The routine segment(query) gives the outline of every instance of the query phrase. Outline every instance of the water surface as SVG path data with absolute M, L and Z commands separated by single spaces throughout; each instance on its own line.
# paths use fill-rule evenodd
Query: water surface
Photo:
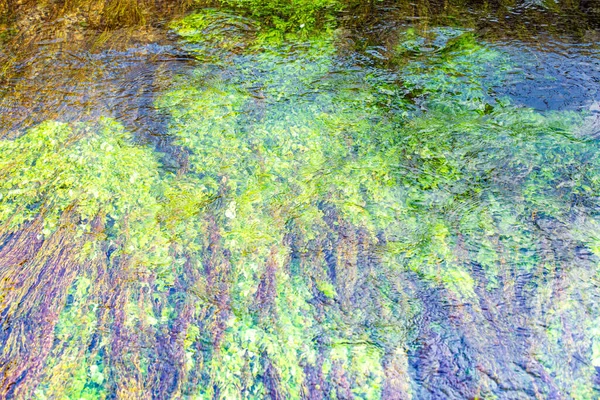
M 600 158 L 600 108 L 599 9 L 592 4 L 533 2 L 482 5 L 459 1 L 445 4 L 378 2 L 333 10 L 322 26 L 273 29 L 268 20 L 244 9 L 193 7 L 173 11 L 159 8 L 132 24 L 99 22 L 79 12 L 57 16 L 41 6 L 6 15 L 2 26 L 0 111 L 0 398 L 329 398 L 450 399 L 597 398 L 600 390 Z

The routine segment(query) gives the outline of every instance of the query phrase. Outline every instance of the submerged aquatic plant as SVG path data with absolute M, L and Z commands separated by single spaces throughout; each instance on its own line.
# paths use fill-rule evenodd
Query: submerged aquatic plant
M 415 335 L 429 334 L 406 325 L 406 314 L 420 311 L 400 305 L 400 296 L 415 290 L 396 282 L 389 313 L 381 318 L 393 322 L 395 329 L 352 330 L 352 326 L 384 326 L 388 323 L 358 311 L 366 305 L 357 299 L 357 290 L 372 294 L 371 304 L 381 308 L 391 298 L 379 293 L 384 282 L 418 281 L 427 286 L 445 288 L 448 297 L 472 303 L 460 318 L 479 321 L 478 339 L 491 335 L 492 326 L 480 320 L 484 302 L 501 294 L 501 288 L 510 283 L 512 274 L 531 273 L 550 261 L 538 259 L 544 245 L 538 232 L 540 217 L 576 229 L 570 222 L 574 212 L 587 221 L 595 221 L 595 214 L 583 215 L 573 202 L 574 194 L 584 203 L 593 202 L 598 182 L 595 144 L 575 136 L 581 116 L 568 113 L 544 115 L 511 105 L 509 100 L 491 98 L 489 89 L 509 66 L 503 55 L 480 44 L 469 32 L 439 30 L 434 56 L 423 59 L 413 43 L 414 55 L 398 52 L 404 89 L 390 91 L 391 72 L 344 68 L 344 60 L 336 56 L 333 42 L 317 38 L 258 50 L 246 45 L 241 53 L 222 44 L 226 57 L 203 67 L 158 103 L 172 115 L 172 131 L 179 145 L 189 152 L 190 173 L 203 181 L 204 186 L 222 199 L 223 238 L 239 271 L 247 270 L 245 258 L 262 264 L 273 247 L 288 255 L 285 282 L 297 282 L 324 304 L 309 306 L 303 328 L 330 344 L 307 352 L 299 343 L 296 352 L 317 355 L 299 359 L 305 374 L 289 376 L 284 387 L 316 391 L 309 378 L 322 358 L 333 366 L 320 372 L 324 382 L 338 382 L 336 375 L 341 373 L 350 383 L 346 389 L 329 385 L 326 393 L 353 393 L 372 398 L 397 390 L 408 396 L 410 384 L 403 380 L 393 389 L 385 364 L 403 349 L 425 351 L 412 345 Z M 376 343 L 384 349 L 372 362 L 383 366 L 362 385 L 355 364 L 336 364 L 332 345 L 337 341 Z M 502 374 L 494 368 L 505 363 L 504 355 L 477 341 L 469 344 L 472 354 L 464 362 L 483 371 L 468 378 L 480 393 L 496 393 L 484 374 Z M 587 369 L 537 390 L 553 393 L 593 380 L 593 369 Z M 257 380 L 222 381 L 223 359 L 218 359 L 219 373 L 210 374 L 218 386 L 248 390 Z M 471 336 L 462 325 L 447 327 L 442 325 L 435 329 L 465 340 Z M 253 308 L 233 296 L 232 308 L 243 314 Z M 292 366 L 270 362 L 268 367 L 282 374 Z M 367 262 L 359 254 L 384 252 L 382 258 Z M 514 348 L 511 357 L 527 359 L 526 348 Z M 289 308 L 271 310 L 272 317 L 297 312 Z M 184 32 L 184 37 L 194 45 L 202 38 Z M 530 377 L 520 376 L 520 386 L 532 385 Z M 242 272 L 243 288 L 250 287 L 248 273 Z M 497 78 L 488 79 L 493 64 L 496 68 Z M 545 333 L 531 330 L 544 343 Z M 255 378 L 264 385 L 266 371 Z M 319 317 L 320 309 L 327 309 L 328 318 Z M 264 275 L 254 286 L 266 285 Z M 370 271 L 377 271 L 378 279 L 369 278 Z M 519 342 L 509 332 L 505 340 Z M 476 395 L 465 387 L 461 395 Z M 408 89 L 413 100 L 401 96 Z M 245 353 L 234 346 L 236 357 Z M 557 361 L 544 361 L 551 368 Z M 590 246 L 585 239 L 579 246 Z
M 47 122 L 14 139 L 0 141 L 0 173 L 3 177 L 0 219 L 2 278 L 0 301 L 5 317 L 2 323 L 11 327 L 2 334 L 3 396 L 30 397 L 39 379 L 59 382 L 39 391 L 53 397 L 99 395 L 98 391 L 85 385 L 88 368 L 98 371 L 99 354 L 103 353 L 113 361 L 111 368 L 103 366 L 104 374 L 127 376 L 132 371 L 117 372 L 127 355 L 110 343 L 124 344 L 122 335 L 147 323 L 148 314 L 137 308 L 140 304 L 135 286 L 144 285 L 140 278 L 149 274 L 157 275 L 170 261 L 166 239 L 160 232 L 157 215 L 160 208 L 155 191 L 160 188 L 156 157 L 151 150 L 132 145 L 122 127 L 114 121 L 104 120 L 94 127 L 84 126 L 73 128 L 63 123 Z M 114 328 L 120 326 L 118 334 L 103 327 L 109 323 Z M 124 380 L 114 384 L 120 387 L 132 383 Z M 59 338 L 64 345 L 57 346 L 53 337 Z M 113 304 L 110 309 L 99 306 Z M 93 340 L 98 346 L 89 346 Z
M 332 25 L 334 20 L 335 12 L 339 11 L 345 5 L 345 1 L 335 0 L 276 0 L 267 2 L 255 0 L 219 0 L 217 3 L 223 6 L 232 8 L 249 16 L 257 20 L 262 24 L 269 28 L 270 33 L 277 36 L 288 33 L 293 34 L 313 33 L 316 29 L 320 29 L 328 25 Z
M 597 204 L 600 181 L 598 143 L 576 135 L 583 117 L 576 113 L 539 113 L 493 97 L 493 86 L 510 65 L 503 54 L 482 44 L 471 33 L 454 29 L 435 29 L 428 38 L 407 31 L 387 69 L 338 54 L 334 33 L 264 41 L 270 30 L 249 18 L 205 9 L 172 25 L 201 63 L 177 79 L 155 104 L 168 117 L 173 149 L 183 161 L 176 175 L 161 169 L 162 154 L 134 144 L 119 124 L 111 120 L 79 126 L 50 121 L 0 142 L 0 280 L 1 332 L 2 396 L 49 398 L 360 398 L 493 397 L 508 389 L 529 396 L 590 398 L 597 394 L 593 383 L 600 358 L 598 331 L 600 311 L 594 304 L 600 242 Z M 589 277 L 584 285 L 569 277 L 575 275 Z

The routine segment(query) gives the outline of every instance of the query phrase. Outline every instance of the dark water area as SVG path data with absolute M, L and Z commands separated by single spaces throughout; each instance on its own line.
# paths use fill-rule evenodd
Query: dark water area
M 365 14 L 343 16 L 354 30 L 352 34 L 354 41 L 375 59 L 386 60 L 397 37 L 397 32 L 413 27 L 426 30 L 436 26 L 449 26 L 469 29 L 491 46 L 507 53 L 516 65 L 502 85 L 494 88 L 494 96 L 508 96 L 519 104 L 541 111 L 589 108 L 598 98 L 598 33 L 600 17 L 598 5 L 591 2 L 570 8 L 558 2 L 555 9 L 549 9 L 540 2 L 531 1 L 504 5 L 500 2 L 496 4 L 474 2 L 426 4 L 417 2 L 409 4 L 378 3 Z
M 593 399 L 600 398 L 600 4 L 593 1 L 455 1 L 328 3 L 317 17 L 305 19 L 248 3 L 154 5 L 139 10 L 129 2 L 69 7 L 59 2 L 0 3 L 0 328 L 0 398 L 15 399 L 177 399 L 290 398 L 317 399 Z
M 594 42 L 590 43 L 568 43 L 550 40 L 541 50 L 534 49 L 521 42 L 506 44 L 506 50 L 516 60 L 522 60 L 522 67 L 515 71 L 514 79 L 509 79 L 505 86 L 497 90 L 498 94 L 509 96 L 519 103 L 541 111 L 570 109 L 575 110 L 591 109 L 595 111 L 599 95 L 597 90 L 599 78 L 598 50 Z M 530 85 L 523 82 L 531 81 Z

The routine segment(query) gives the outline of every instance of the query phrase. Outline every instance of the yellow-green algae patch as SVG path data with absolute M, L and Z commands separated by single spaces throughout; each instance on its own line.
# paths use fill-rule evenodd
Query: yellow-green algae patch
M 151 150 L 132 144 L 128 135 L 117 122 L 103 119 L 95 126 L 83 125 L 74 127 L 58 122 L 46 122 L 15 138 L 0 141 L 0 172 L 2 176 L 1 223 L 2 253 L 0 257 L 3 263 L 1 298 L 2 309 L 10 316 L 10 330 L 3 335 L 3 391 L 14 396 L 30 396 L 32 384 L 15 386 L 16 382 L 34 382 L 45 376 L 62 383 L 49 386 L 49 391 L 61 396 L 78 396 L 90 390 L 83 388 L 80 374 L 93 366 L 98 354 L 85 355 L 86 341 L 109 321 L 103 312 L 113 284 L 123 279 L 130 279 L 139 274 L 155 273 L 170 262 L 167 239 L 160 232 L 157 215 L 160 207 L 156 197 L 160 186 L 157 158 Z M 130 298 L 122 297 L 120 307 L 125 307 Z M 64 346 L 54 347 L 54 335 Z M 106 341 L 110 336 L 107 332 L 101 340 Z M 145 318 L 138 313 L 130 318 Z M 42 386 L 37 392 L 46 393 Z
M 290 380 L 303 379 L 311 393 L 321 393 L 321 385 L 310 381 L 318 368 L 324 382 L 348 382 L 348 387 L 328 387 L 329 393 L 352 393 L 372 397 L 410 393 L 402 379 L 386 377 L 397 384 L 395 389 L 380 383 L 374 369 L 368 380 L 371 392 L 361 392 L 356 366 L 346 365 L 329 351 L 340 340 L 351 343 L 376 342 L 383 347 L 382 367 L 385 372 L 398 349 L 409 347 L 414 334 L 454 335 L 469 342 L 468 366 L 480 372 L 468 377 L 481 393 L 492 396 L 507 352 L 513 356 L 527 350 L 517 347 L 498 352 L 484 339 L 518 341 L 510 332 L 495 333 L 490 322 L 482 319 L 483 310 L 498 297 L 515 302 L 528 289 L 536 300 L 544 296 L 542 271 L 557 260 L 540 257 L 548 243 L 539 234 L 540 224 L 559 224 L 573 231 L 569 216 L 582 210 L 571 201 L 592 202 L 598 184 L 596 143 L 576 137 L 582 117 L 574 113 L 543 114 L 511 105 L 508 99 L 490 99 L 486 86 L 511 67 L 503 54 L 479 44 L 471 33 L 453 29 L 439 30 L 437 48 L 422 58 L 399 48 L 396 62 L 406 89 L 416 96 L 416 105 L 401 96 L 384 70 L 344 70 L 334 48 L 335 39 L 314 38 L 264 47 L 226 45 L 228 36 L 219 36 L 220 59 L 206 58 L 202 37 L 191 33 L 194 19 L 202 20 L 202 28 L 215 32 L 206 16 L 194 16 L 178 25 L 191 49 L 199 49 L 198 57 L 206 63 L 158 103 L 172 115 L 171 130 L 178 144 L 189 153 L 190 171 L 220 201 L 224 241 L 240 271 L 254 270 L 275 246 L 284 258 L 285 271 L 313 292 L 305 301 L 312 305 L 312 316 L 303 323 L 324 344 L 308 352 L 298 349 L 305 374 L 282 379 L 291 366 L 270 357 L 262 366 L 267 375 L 278 371 L 277 377 L 237 381 L 243 392 L 270 382 L 274 391 L 293 387 Z M 428 304 L 413 308 L 402 304 L 398 296 L 376 322 L 361 309 L 360 293 L 370 293 L 380 312 L 391 287 L 400 292 L 418 291 L 407 280 L 415 278 L 429 286 L 446 288 L 448 300 L 468 308 L 456 312 L 457 324 L 439 321 L 420 332 L 405 326 L 399 313 L 427 312 Z M 552 394 L 593 378 L 593 369 L 587 368 L 553 381 L 540 392 Z M 248 272 L 242 272 L 241 297 L 232 297 L 233 310 L 253 309 L 249 300 L 236 304 L 252 286 Z M 552 371 L 560 360 L 533 355 L 531 359 Z M 270 275 L 266 260 L 257 287 L 279 274 Z M 368 249 L 383 255 L 370 263 L 360 256 Z M 270 315 L 281 322 L 282 314 L 299 312 L 289 306 Z M 532 274 L 526 290 L 520 287 L 519 274 Z M 417 54 L 421 45 L 417 38 L 404 46 Z M 531 329 L 541 343 L 547 343 L 546 333 Z M 526 313 L 530 306 L 518 306 L 509 313 Z M 394 321 L 394 328 L 384 328 L 383 320 Z M 374 328 L 357 329 L 368 320 Z M 519 375 L 523 385 L 528 385 L 530 377 Z M 591 338 L 594 332 L 586 329 L 583 334 Z M 249 257 L 257 262 L 242 266 Z M 595 220 L 593 213 L 580 218 Z

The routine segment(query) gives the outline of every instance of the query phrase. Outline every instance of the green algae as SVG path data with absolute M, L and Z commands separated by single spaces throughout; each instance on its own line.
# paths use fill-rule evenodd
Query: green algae
M 172 24 L 203 63 L 158 99 L 156 106 L 170 118 L 169 134 L 187 162 L 176 175 L 162 171 L 158 153 L 134 144 L 119 124 L 111 120 L 76 127 L 49 121 L 16 137 L 0 141 L 0 218 L 3 249 L 22 231 L 48 245 L 37 259 L 21 264 L 0 253 L 12 272 L 22 267 L 37 279 L 46 263 L 61 265 L 71 278 L 53 287 L 55 310 L 47 351 L 37 356 L 43 364 L 28 377 L 38 398 L 178 398 L 344 398 L 419 397 L 415 375 L 409 368 L 406 353 L 418 354 L 427 344 L 416 340 L 425 331 L 462 338 L 474 354 L 461 366 L 482 398 L 499 393 L 490 376 L 502 382 L 507 356 L 490 342 L 519 339 L 511 330 L 502 338 L 481 310 L 498 299 L 517 305 L 519 275 L 527 272 L 535 276 L 523 290 L 531 291 L 531 308 L 508 310 L 546 323 L 533 328 L 529 362 L 543 365 L 548 383 L 537 394 L 567 393 L 577 399 L 595 395 L 592 383 L 598 358 L 598 312 L 593 303 L 597 265 L 572 267 L 552 254 L 552 231 L 567 231 L 573 247 L 598 249 L 597 215 L 585 206 L 595 203 L 600 184 L 597 142 L 576 135 L 584 116 L 567 112 L 542 114 L 490 97 L 488 75 L 494 65 L 497 81 L 510 66 L 504 55 L 481 44 L 468 32 L 444 29 L 434 32 L 435 52 L 424 49 L 426 40 L 412 31 L 396 51 L 395 70 L 351 67 L 338 55 L 334 33 L 268 44 L 247 39 L 256 22 L 220 12 L 205 11 Z M 424 328 L 412 325 L 431 306 L 416 293 L 433 289 L 460 305 L 454 317 L 462 323 L 431 321 Z M 23 326 L 33 311 L 16 305 L 31 294 L 4 281 L 1 297 Z M 3 341 L 5 352 L 26 366 L 40 365 L 8 339 Z M 560 288 L 547 276 L 561 271 L 589 277 L 585 286 L 570 279 Z M 48 261 L 46 254 L 59 251 L 66 241 L 74 243 L 66 262 Z M 569 361 L 585 354 L 587 365 L 573 367 L 560 362 L 566 348 Z M 17 393 L 31 395 L 29 387 Z M 523 383 L 533 379 L 522 373 Z
M 34 323 L 26 319 L 37 313 L 34 301 L 50 302 L 64 310 L 49 319 L 47 324 L 66 345 L 56 349 L 41 342 L 33 342 L 42 350 L 41 361 L 48 357 L 46 372 L 39 367 L 29 369 L 28 379 L 41 379 L 47 373 L 49 382 L 57 379 L 60 384 L 38 389 L 39 396 L 94 397 L 106 389 L 95 390 L 85 385 L 89 378 L 98 382 L 102 364 L 97 350 L 86 356 L 86 340 L 102 325 L 99 305 L 107 294 L 88 288 L 93 280 L 97 290 L 109 290 L 103 283 L 111 269 L 116 269 L 123 276 L 137 269 L 157 273 L 170 262 L 167 243 L 158 226 L 157 213 L 160 209 L 156 194 L 160 186 L 157 158 L 150 149 L 133 145 L 121 126 L 114 121 L 102 120 L 95 126 L 80 126 L 73 128 L 63 123 L 47 122 L 13 139 L 1 141 L 3 186 L 2 209 L 2 234 L 4 245 L 10 248 L 13 232 L 21 230 L 33 242 L 41 240 L 43 244 L 33 259 L 20 262 L 9 254 L 4 255 L 5 270 L 3 275 L 2 304 L 16 314 L 13 324 L 24 329 Z M 13 334 L 3 338 L 5 355 L 11 354 L 12 361 L 20 360 L 26 369 L 29 363 L 41 363 L 15 345 Z M 40 287 L 30 286 L 34 282 L 20 281 L 21 270 L 42 279 L 52 264 L 63 279 Z M 5 364 L 4 375 L 9 388 L 16 374 L 11 364 Z M 65 307 L 65 298 L 72 298 L 72 304 Z M 108 248 L 112 248 L 110 260 L 105 254 Z M 63 258 L 54 259 L 52 253 L 60 254 Z M 97 371 L 86 380 L 89 371 Z
M 0 143 L 2 155 L 2 208 L 0 212 L 0 221 L 6 225 L 5 229 L 13 229 L 42 213 L 44 217 L 44 234 L 50 235 L 60 216 L 69 205 L 77 204 L 77 211 L 81 219 L 90 223 L 96 215 L 102 211 L 115 221 L 121 221 L 124 215 L 144 214 L 151 211 L 153 198 L 149 197 L 150 187 L 158 183 L 157 164 L 150 150 L 126 144 L 129 136 L 114 122 L 106 120 L 101 122 L 92 135 L 90 127 L 83 127 L 74 131 L 67 124 L 54 122 L 45 123 L 13 140 L 4 140 Z M 120 227 L 117 223 L 114 227 L 117 233 Z
M 418 94 L 418 102 L 428 110 L 423 113 L 385 89 L 386 85 L 347 73 L 333 79 L 335 52 L 323 50 L 320 40 L 258 53 L 232 54 L 230 63 L 209 72 L 208 86 L 200 93 L 192 86 L 171 93 L 163 100 L 174 116 L 173 130 L 180 144 L 190 152 L 192 171 L 208 181 L 207 185 L 230 196 L 222 206 L 235 238 L 227 244 L 248 254 L 280 244 L 283 236 L 291 234 L 288 221 L 277 222 L 281 215 L 293 218 L 293 229 L 318 241 L 319 222 L 327 206 L 337 211 L 339 224 L 361 225 L 374 244 L 379 241 L 373 233 L 383 234 L 397 256 L 387 261 L 394 271 L 411 270 L 433 285 L 441 285 L 462 298 L 477 298 L 475 279 L 459 252 L 489 237 L 477 256 L 488 277 L 487 290 L 497 289 L 507 257 L 524 272 L 541 262 L 521 249 L 537 247 L 532 238 L 531 216 L 543 210 L 545 216 L 565 221 L 572 207 L 565 201 L 560 182 L 571 181 L 574 160 L 587 160 L 580 179 L 569 194 L 586 192 L 593 197 L 597 162 L 593 143 L 573 137 L 581 118 L 569 113 L 543 115 L 513 106 L 506 100 L 491 102 L 483 78 L 495 62 L 497 79 L 510 67 L 502 54 L 476 43 L 472 35 L 458 31 L 441 31 L 437 52 L 423 61 L 401 60 L 406 88 Z M 338 247 L 341 257 L 338 266 L 346 282 L 328 286 L 322 275 L 311 285 L 329 299 L 351 294 L 353 276 L 352 255 Z M 381 107 L 381 93 L 387 94 L 386 103 L 406 109 L 400 116 Z M 303 271 L 304 276 L 318 273 L 319 261 L 313 259 L 312 268 Z M 463 221 L 457 214 L 466 204 L 470 212 Z M 200 117 L 212 113 L 203 107 L 218 110 L 213 121 Z M 185 35 L 191 43 L 198 39 Z M 185 104 L 192 98 L 197 105 Z M 333 333 L 341 328 L 329 326 Z M 378 388 L 376 379 L 370 387 Z M 377 389 L 369 396 L 379 396 Z M 358 386 L 349 390 L 359 393 Z M 358 80 L 364 83 L 356 90 Z
M 335 22 L 335 13 L 348 6 L 349 2 L 337 0 L 319 0 L 315 1 L 303 0 L 279 0 L 266 2 L 254 0 L 218 0 L 217 4 L 230 8 L 244 14 L 258 21 L 268 29 L 265 33 L 265 37 L 276 38 L 280 39 L 283 35 L 309 35 L 320 29 L 329 26 L 333 26 Z

